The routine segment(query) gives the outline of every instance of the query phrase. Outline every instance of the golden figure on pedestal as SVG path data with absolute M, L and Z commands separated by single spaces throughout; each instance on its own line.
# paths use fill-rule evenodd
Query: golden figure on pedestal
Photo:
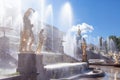
M 114 54 L 114 60 L 115 60 L 114 64 L 120 64 L 119 61 L 119 55 L 118 54 Z
M 34 41 L 34 37 L 32 29 L 33 28 L 33 24 L 31 24 L 31 22 L 29 18 L 30 16 L 34 11 L 32 8 L 29 8 L 25 13 L 23 19 L 24 26 L 22 32 L 21 30 L 20 39 L 20 47 L 19 51 L 21 52 L 32 51 L 32 45 Z
M 88 62 L 87 58 L 87 54 L 86 50 L 87 46 L 85 39 L 83 37 L 83 40 L 81 44 L 82 54 L 82 61 L 84 62 Z
M 44 30 L 45 29 L 41 29 L 39 33 L 39 41 L 38 46 L 36 52 L 36 53 L 40 53 L 42 49 L 42 46 L 45 40 L 45 38 L 43 34 Z

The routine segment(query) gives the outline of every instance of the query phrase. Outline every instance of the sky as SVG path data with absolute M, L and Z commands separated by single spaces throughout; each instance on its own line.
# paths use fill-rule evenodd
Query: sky
M 26 10 L 31 7 L 37 11 L 39 15 L 43 15 L 46 13 L 47 7 L 51 5 L 52 7 L 52 9 L 50 9 L 48 13 L 49 13 L 49 17 L 46 21 L 46 23 L 51 24 L 52 24 L 58 28 L 59 29 L 66 32 L 67 30 L 71 30 L 75 31 L 78 26 L 82 29 L 82 34 L 83 36 L 91 38 L 95 40 L 96 39 L 101 36 L 104 38 L 108 37 L 109 35 L 113 35 L 120 36 L 120 8 L 120 0 L 0 0 L 0 4 L 1 4 L 4 6 L 7 6 L 6 10 L 9 10 L 5 12 L 10 15 L 13 14 L 12 16 L 15 18 L 17 17 L 19 13 L 21 13 L 23 17 L 23 15 Z M 0 5 L 0 8 L 1 12 L 0 15 L 4 14 L 4 8 Z M 44 12 L 42 14 L 41 6 L 44 6 Z M 50 15 L 53 15 L 52 22 L 50 18 L 51 18 Z M 67 7 L 65 10 L 65 6 L 67 2 L 68 3 Z M 50 11 L 50 10 L 52 10 L 52 14 Z M 43 18 L 41 17 L 37 16 L 39 17 L 37 18 Z M 44 16 L 43 20 L 45 18 Z M 63 14 L 65 15 L 60 15 Z M 44 5 L 43 4 L 44 2 Z M 69 26 L 71 27 L 68 27 Z
M 87 33 L 87 35 L 91 37 L 96 38 L 101 36 L 106 39 L 109 35 L 113 35 L 120 36 L 120 0 L 60 0 L 54 1 L 56 0 L 50 0 L 50 3 L 53 5 L 54 11 L 57 15 L 59 11 L 61 6 L 62 6 L 67 2 L 69 2 L 71 6 L 73 13 L 73 25 L 77 25 L 85 23 L 92 26 L 94 29 L 91 33 Z M 56 23 L 55 25 L 57 25 Z
M 101 36 L 106 37 L 110 35 L 115 35 L 120 36 L 120 28 L 119 30 L 120 24 L 120 0 L 76 0 L 78 1 L 74 0 L 71 0 L 71 5 L 73 5 L 73 9 L 74 13 L 75 24 L 81 23 L 85 22 L 93 26 L 94 28 L 94 30 L 92 34 L 94 36 Z
M 120 26 L 120 0 L 98 0 L 100 1 L 96 0 L 69 0 L 73 9 L 74 19 L 74 24 L 77 24 L 85 22 L 93 26 L 94 26 L 95 31 L 94 29 L 95 34 L 103 36 L 114 35 L 118 35 L 119 37 L 120 33 L 119 34 L 120 30 L 119 28 Z
M 51 0 L 51 1 L 53 5 L 53 9 L 55 5 L 56 12 L 58 10 L 59 6 L 63 4 L 67 1 L 70 3 L 73 11 L 73 15 L 74 19 L 73 24 L 74 25 L 85 23 L 86 23 L 93 26 L 94 30 L 90 33 L 87 34 L 89 34 L 88 36 L 96 37 L 100 37 L 101 36 L 105 38 L 109 36 L 109 35 L 113 35 L 120 36 L 120 0 L 59 0 L 57 4 L 57 0 L 55 3 L 55 0 Z

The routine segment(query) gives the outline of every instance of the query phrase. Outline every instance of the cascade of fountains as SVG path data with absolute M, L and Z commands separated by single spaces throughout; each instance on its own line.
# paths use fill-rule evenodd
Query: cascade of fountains
M 1 10 L 0 15 L 0 27 L 4 27 L 3 28 L 5 27 L 5 30 L 8 26 L 8 28 L 12 29 L 12 30 L 8 32 L 7 30 L 6 35 L 6 37 L 10 38 L 9 39 L 10 44 L 11 45 L 7 44 L 8 45 L 10 50 L 9 49 L 10 53 L 9 51 L 9 56 L 12 56 L 13 58 L 13 59 L 17 60 L 17 55 L 18 55 L 17 53 L 19 48 L 20 32 L 22 30 L 23 26 L 23 15 L 25 11 L 21 11 L 24 9 L 21 7 L 26 5 L 22 4 L 22 1 L 20 0 L 15 1 L 17 0 L 10 1 L 8 0 L 0 0 L 0 12 Z M 38 36 L 37 34 L 42 26 L 43 29 L 44 28 L 43 24 L 46 23 L 47 20 L 50 16 L 51 21 L 50 19 L 50 24 L 52 27 L 51 26 L 52 36 L 52 49 L 53 47 L 53 12 L 52 5 L 47 7 L 46 5 L 45 7 L 45 0 L 40 0 L 38 1 L 39 4 L 39 1 L 40 1 L 41 7 L 40 5 L 40 10 L 35 10 L 37 11 L 32 15 L 34 16 L 30 16 L 31 23 L 34 24 L 35 27 L 33 28 L 34 32 L 34 34 Z M 12 65 L 16 67 L 17 66 L 13 64 L 11 63 L 10 62 L 11 67 Z M 12 71 L 15 72 L 15 70 Z M 37 38 L 36 36 L 35 38 Z M 4 67 L 6 67 L 5 65 Z M 1 68 L 0 70 L 1 72 Z M 7 73 L 9 73 L 8 71 Z M 29 2 L 28 3 L 29 5 Z M 45 9 L 46 8 L 48 9 Z M 40 14 L 39 12 L 40 11 Z M 2 35 L 3 37 L 3 34 Z
M 116 49 L 116 45 L 114 41 L 113 40 L 113 39 L 106 38 L 108 39 L 106 40 L 105 40 L 101 37 L 99 40 L 99 49 L 103 51 L 107 51 L 105 50 L 114 52 L 118 49 Z
M 19 45 L 18 41 L 20 37 L 19 36 L 21 30 L 23 25 L 23 13 L 22 9 L 24 5 L 21 0 L 16 1 L 14 0 L 12 2 L 8 1 L 7 3 L 3 0 L 1 0 L 0 3 L 1 4 L 0 7 L 1 12 L 0 15 L 0 25 L 2 24 L 4 26 L 9 26 L 7 25 L 11 26 L 9 24 L 11 24 L 12 29 L 13 27 L 13 31 L 9 34 L 10 38 L 11 36 L 15 38 L 11 40 L 14 42 L 12 42 L 15 46 L 17 43 L 17 47 L 14 48 L 17 53 L 18 49 L 18 43 Z M 44 0 L 39 0 L 38 3 L 41 3 L 40 8 L 38 10 L 34 10 L 37 11 L 33 14 L 34 15 L 30 17 L 32 24 L 34 24 L 35 27 L 33 28 L 34 32 L 34 33 L 37 37 L 37 32 L 38 34 L 41 27 L 44 28 L 43 24 L 47 22 L 49 19 L 49 22 L 52 27 L 51 26 L 52 35 L 52 39 L 51 41 L 52 45 L 52 49 L 54 48 L 54 44 L 53 39 L 54 39 L 53 26 L 54 21 L 53 18 L 53 9 L 52 5 L 46 5 L 46 1 Z M 73 51 L 74 45 L 74 43 L 75 41 L 69 30 L 72 26 L 73 20 L 72 22 L 73 18 L 73 14 L 72 11 L 73 13 L 71 6 L 69 2 L 66 2 L 62 7 L 60 14 L 62 19 L 59 19 L 62 21 L 59 23 L 63 24 L 64 27 L 66 27 L 66 32 L 67 32 L 65 36 L 64 35 L 64 39 L 66 38 L 68 40 L 64 40 L 67 41 L 64 43 L 64 47 L 65 53 L 66 53 L 72 56 L 74 55 L 74 49 Z M 9 22 L 8 20 L 7 22 L 8 22 L 7 24 L 5 21 L 6 19 L 7 21 L 10 16 Z M 36 38 L 35 40 L 37 41 L 38 40 L 36 36 L 35 38 Z M 7 14 L 9 10 L 10 14 Z M 72 50 L 69 52 L 67 51 Z M 69 47 L 69 49 L 66 48 Z M 10 5 L 8 6 L 5 5 Z M 38 23 L 40 22 L 41 24 Z M 29 2 L 28 3 L 29 5 Z M 12 5 L 13 4 L 15 5 Z M 8 34 L 7 35 L 8 37 Z
M 0 18 L 0 26 L 8 26 L 13 28 L 13 31 L 10 33 L 5 35 L 15 38 L 14 40 L 17 40 L 15 39 L 19 40 L 19 35 L 21 30 L 23 26 L 23 17 L 22 6 L 26 6 L 24 4 L 23 5 L 21 0 L 15 1 L 16 0 L 11 1 L 11 2 L 7 0 L 8 1 L 1 0 L 0 3 L 0 11 L 1 9 Z M 46 23 L 49 17 L 50 19 L 50 24 L 52 27 L 51 26 L 52 36 L 52 49 L 53 47 L 53 12 L 52 5 L 50 5 L 46 6 L 45 1 L 46 0 L 38 0 L 38 3 L 40 3 L 40 6 L 38 10 L 36 10 L 36 12 L 32 15 L 34 16 L 30 16 L 31 23 L 34 24 L 35 27 L 33 28 L 34 32 L 34 33 L 36 36 L 38 32 L 39 34 L 39 30 L 42 28 L 44 28 L 44 23 Z M 13 42 L 11 43 L 18 44 L 19 44 L 18 41 L 17 42 Z M 37 37 L 35 37 L 36 39 L 34 40 L 37 40 Z M 27 2 L 28 4 L 31 2 Z
M 12 48 L 11 51 L 15 51 L 12 53 L 18 52 L 19 46 L 18 47 L 20 38 L 20 32 L 23 27 L 23 16 L 24 14 L 22 10 L 22 5 L 23 5 L 21 1 L 22 0 L 18 0 L 18 2 L 14 0 L 10 3 L 9 2 L 7 3 L 3 1 L 5 0 L 1 0 L 0 2 L 1 6 L 0 4 L 0 10 L 2 10 L 0 14 L 0 25 L 5 26 L 9 26 L 14 29 L 13 30 L 9 35 L 11 43 L 9 44 L 11 45 L 12 43 L 12 47 L 10 46 Z M 73 35 L 70 30 L 72 28 L 73 22 L 73 13 L 72 8 L 69 2 L 66 2 L 62 7 L 61 11 L 60 12 L 60 23 L 63 25 L 60 25 L 66 28 L 66 35 L 64 35 L 63 40 L 64 41 L 66 41 L 63 44 L 64 48 L 64 52 L 68 55 L 71 55 L 69 56 L 74 57 L 75 50 L 75 46 L 77 46 L 76 41 Z M 51 42 L 48 43 L 52 43 L 52 48 L 53 50 L 55 46 L 54 45 L 54 39 L 53 41 L 54 37 L 53 26 L 54 21 L 53 16 L 54 16 L 53 13 L 53 9 L 52 5 L 47 5 L 45 4 L 45 0 L 40 0 L 37 2 L 41 3 L 40 8 L 41 9 L 36 10 L 35 8 L 35 13 L 31 16 L 30 17 L 31 23 L 34 24 L 33 33 L 34 31 L 35 37 L 36 39 L 35 39 L 37 43 L 37 37 L 36 36 L 38 36 L 39 30 L 42 28 L 44 28 L 44 23 L 49 22 L 49 23 L 52 27 L 51 28 L 51 32 L 52 38 Z M 8 6 L 6 6 L 2 4 L 10 5 Z M 9 10 L 10 12 L 10 14 L 6 14 L 8 13 Z M 15 5 L 11 6 L 13 5 L 11 4 L 17 4 Z M 8 21 L 5 20 L 10 20 Z M 28 3 L 29 5 L 29 2 Z M 7 7 L 9 8 L 6 8 Z M 8 37 L 8 34 L 7 35 Z M 16 55 L 15 56 L 16 58 Z

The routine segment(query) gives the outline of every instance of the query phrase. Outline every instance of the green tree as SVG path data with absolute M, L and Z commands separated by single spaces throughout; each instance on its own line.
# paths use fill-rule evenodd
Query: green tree
M 113 35 L 109 36 L 109 39 L 112 39 L 115 43 L 117 50 L 120 51 L 120 37 L 116 37 L 115 35 Z

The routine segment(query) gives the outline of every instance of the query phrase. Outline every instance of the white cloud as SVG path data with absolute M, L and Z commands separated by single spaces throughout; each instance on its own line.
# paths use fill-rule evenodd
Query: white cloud
M 88 35 L 84 34 L 82 37 L 84 38 L 88 38 Z
M 94 30 L 93 26 L 86 23 L 81 23 L 83 24 L 78 24 L 74 26 L 71 26 L 73 27 L 69 30 L 72 32 L 77 32 L 78 30 L 79 27 L 81 31 L 81 33 L 83 38 L 89 38 L 89 37 L 87 33 L 92 32 Z
M 72 27 L 71 30 L 72 32 L 76 32 L 78 29 L 79 27 L 81 31 L 81 33 L 85 33 L 92 32 L 94 30 L 93 26 L 86 23 L 81 23 L 83 24 L 77 24 L 77 25 Z

